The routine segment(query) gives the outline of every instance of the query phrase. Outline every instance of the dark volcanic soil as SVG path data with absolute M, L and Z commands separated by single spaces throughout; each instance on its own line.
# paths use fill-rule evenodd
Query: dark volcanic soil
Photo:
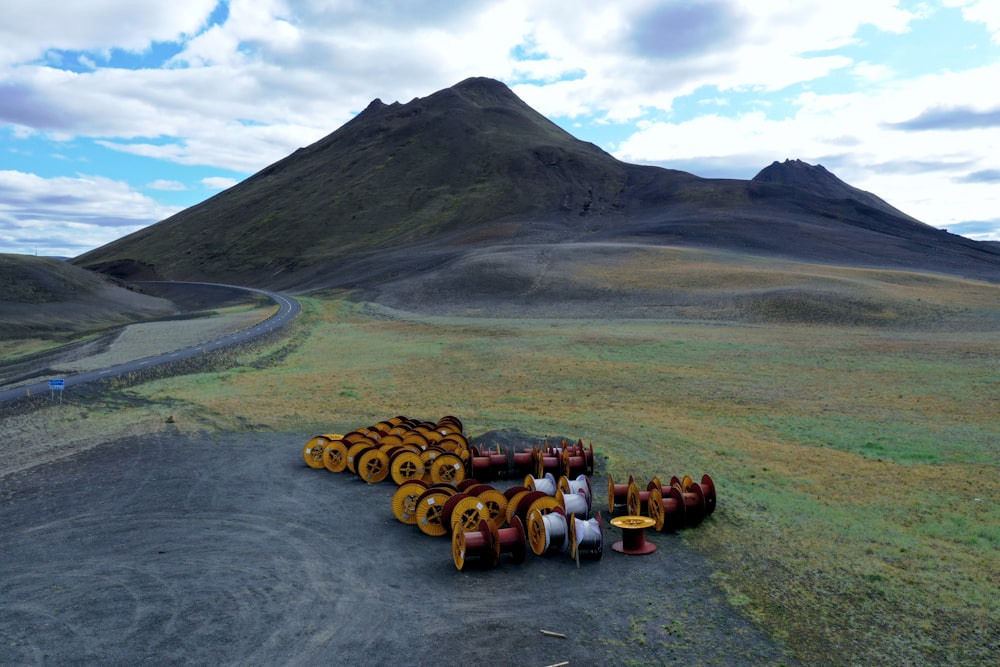
M 168 428 L 160 434 L 105 444 L 62 460 L 0 477 L 0 664 L 79 664 L 514 665 L 791 664 L 793 660 L 728 606 L 698 554 L 686 548 L 681 535 L 648 533 L 656 553 L 630 557 L 611 550 L 621 532 L 607 525 L 603 558 L 575 564 L 565 553 L 540 558 L 531 553 L 521 566 L 505 559 L 497 569 L 456 570 L 448 537 L 431 537 L 395 519 L 391 510 L 392 482 L 368 485 L 348 473 L 335 474 L 305 466 L 301 453 L 308 436 L 298 434 L 229 434 L 191 438 Z M 607 520 L 605 481 L 597 470 L 594 506 Z M 723 489 L 718 511 L 696 530 L 707 530 L 726 512 Z M 563 634 L 566 639 L 544 635 L 542 629 Z

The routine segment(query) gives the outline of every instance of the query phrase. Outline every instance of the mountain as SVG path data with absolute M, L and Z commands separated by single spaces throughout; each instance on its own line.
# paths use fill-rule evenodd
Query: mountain
M 580 141 L 529 107 L 499 81 L 475 78 L 404 104 L 374 100 L 362 113 L 320 141 L 298 150 L 228 190 L 156 224 L 71 260 L 78 266 L 125 279 L 208 280 L 301 291 L 318 288 L 348 288 L 366 296 L 402 303 L 404 294 L 447 294 L 473 282 L 499 298 L 515 298 L 538 279 L 548 250 L 558 248 L 568 273 L 583 271 L 587 262 L 608 262 L 615 249 L 679 247 L 848 266 L 927 271 L 996 281 L 1000 275 L 1000 249 L 924 225 L 873 195 L 847 185 L 822 168 L 795 161 L 771 164 L 751 180 L 705 179 L 685 172 L 621 162 L 592 144 Z
M 80 268 L 62 260 L 28 255 L 0 254 L 0 335 L 9 339 L 40 335 L 68 335 L 81 331 L 109 328 L 144 319 L 176 315 L 177 309 L 173 302 L 137 292 L 106 277 Z

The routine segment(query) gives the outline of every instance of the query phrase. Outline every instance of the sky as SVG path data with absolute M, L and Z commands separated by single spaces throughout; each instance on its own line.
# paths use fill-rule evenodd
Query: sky
M 74 257 L 197 204 L 342 126 L 377 97 L 387 104 L 426 96 L 476 75 L 506 83 L 524 101 L 580 139 L 594 143 L 621 160 L 685 170 L 703 177 L 748 179 L 773 162 L 794 159 L 822 165 L 849 184 L 870 192 L 925 223 L 978 240 L 1000 240 L 1000 0 L 619 0 L 597 4 L 575 0 L 394 0 L 5 0 L 0 11 L 0 252 Z

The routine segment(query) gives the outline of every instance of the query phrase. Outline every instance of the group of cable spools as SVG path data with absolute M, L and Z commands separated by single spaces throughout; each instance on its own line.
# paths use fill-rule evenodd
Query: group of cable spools
M 594 467 L 593 448 L 563 441 L 560 447 L 540 446 L 485 450 L 469 445 L 459 418 L 450 415 L 432 423 L 399 416 L 344 434 L 324 434 L 308 440 L 302 453 L 308 466 L 341 473 L 346 470 L 369 483 L 378 483 L 390 478 L 399 486 L 392 497 L 392 512 L 401 523 L 415 526 L 429 536 L 451 536 L 454 563 L 461 571 L 471 562 L 495 568 L 505 555 L 514 563 L 523 563 L 529 546 L 537 556 L 566 552 L 579 566 L 581 558 L 602 558 L 604 525 L 599 512 L 591 518 L 593 492 L 590 480 Z M 643 493 L 631 477 L 624 489 L 609 478 L 609 511 L 624 504 L 631 514 L 653 516 L 658 530 L 671 530 L 700 523 L 715 507 L 715 488 L 707 474 L 699 485 L 686 477 L 665 488 L 656 477 Z M 523 483 L 501 491 L 485 482 L 497 478 L 516 478 L 523 474 Z

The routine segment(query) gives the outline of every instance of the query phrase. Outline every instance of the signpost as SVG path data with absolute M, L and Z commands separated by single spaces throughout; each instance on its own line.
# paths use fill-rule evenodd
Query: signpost
M 60 402 L 61 404 L 63 396 L 63 392 L 65 385 L 65 379 L 50 379 L 49 382 L 50 395 L 50 399 L 54 397 L 54 392 L 58 391 L 59 393 Z

